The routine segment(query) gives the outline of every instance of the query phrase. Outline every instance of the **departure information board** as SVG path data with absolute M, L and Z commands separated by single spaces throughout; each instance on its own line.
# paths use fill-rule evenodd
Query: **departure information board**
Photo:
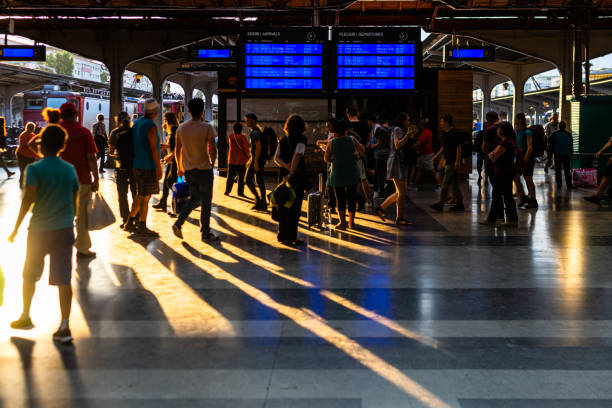
M 244 90 L 254 90 L 321 91 L 325 89 L 326 83 L 323 67 L 325 56 L 325 43 L 328 37 L 326 29 L 312 28 L 303 29 L 299 28 L 264 30 L 244 30 L 241 36 L 241 41 L 244 60 L 241 65 Z
M 446 60 L 449 61 L 495 61 L 495 46 L 446 46 L 444 51 Z
M 5 45 L 0 47 L 0 60 L 11 61 L 45 61 L 46 57 L 46 46 L 17 46 Z
M 188 60 L 198 62 L 233 62 L 234 49 L 230 47 L 218 47 L 196 46 L 188 46 Z
M 422 63 L 420 37 L 420 31 L 416 28 L 361 28 L 339 29 L 334 31 L 336 86 L 336 90 L 358 90 L 365 91 L 388 90 L 413 90 L 417 88 L 417 79 Z

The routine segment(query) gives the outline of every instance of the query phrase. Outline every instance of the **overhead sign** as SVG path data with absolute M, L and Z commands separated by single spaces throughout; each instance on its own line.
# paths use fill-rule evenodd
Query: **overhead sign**
M 326 82 L 323 68 L 326 53 L 325 46 L 328 34 L 327 29 L 313 28 L 280 28 L 276 29 L 257 30 L 247 29 L 241 33 L 241 46 L 243 62 L 240 66 L 243 89 L 264 91 L 271 90 L 304 91 L 321 91 L 325 90 Z
M 444 50 L 446 61 L 495 61 L 495 46 L 446 46 Z
M 196 62 L 198 61 L 205 62 L 232 62 L 234 54 L 234 50 L 233 47 L 224 47 L 202 46 L 188 46 L 188 60 Z
M 404 28 L 339 28 L 334 30 L 334 39 L 336 75 L 335 82 L 337 91 L 348 90 L 374 91 L 379 90 L 413 90 L 417 88 L 419 74 L 422 64 L 420 34 L 419 28 L 408 27 Z
M 45 61 L 46 57 L 46 46 L 24 46 L 4 45 L 0 47 L 0 60 L 9 61 Z

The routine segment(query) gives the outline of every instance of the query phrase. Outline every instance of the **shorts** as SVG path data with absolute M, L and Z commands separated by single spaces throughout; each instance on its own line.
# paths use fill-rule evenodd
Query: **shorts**
M 64 229 L 45 231 L 30 231 L 27 240 L 27 246 L 25 263 L 23 273 L 23 280 L 30 282 L 37 282 L 43 273 L 45 256 L 49 255 L 49 284 L 56 286 L 70 285 L 72 269 L 72 259 L 73 245 L 75 241 L 73 228 L 64 228 Z
M 429 171 L 433 171 L 434 170 L 433 159 L 433 154 L 424 154 L 417 157 L 416 167 L 425 170 Z
M 522 172 L 523 177 L 532 177 L 534 173 L 535 162 L 535 158 L 533 156 L 529 158 L 529 160 L 524 163 L 524 166 Z
M 367 179 L 367 175 L 365 167 L 364 160 L 363 159 L 359 159 L 358 161 L 358 165 L 360 174 L 360 180 L 364 180 Z
M 156 172 L 157 171 L 151 170 L 134 169 L 134 174 L 136 185 L 136 194 L 142 196 L 149 196 L 154 194 L 158 194 L 160 190 Z

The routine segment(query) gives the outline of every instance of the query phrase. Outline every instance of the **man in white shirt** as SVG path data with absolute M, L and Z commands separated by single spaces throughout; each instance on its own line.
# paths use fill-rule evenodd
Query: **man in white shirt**
M 179 126 L 176 136 L 175 156 L 178 167 L 178 177 L 184 176 L 190 190 L 190 198 L 181 211 L 176 222 L 172 228 L 175 235 L 182 239 L 182 227 L 189 215 L 197 206 L 201 204 L 201 212 L 200 225 L 203 242 L 213 242 L 220 239 L 210 232 L 210 218 L 214 175 L 213 170 L 217 155 L 217 150 L 215 142 L 216 132 L 211 125 L 202 121 L 202 116 L 204 112 L 204 101 L 200 98 L 194 98 L 187 104 L 191 119 Z

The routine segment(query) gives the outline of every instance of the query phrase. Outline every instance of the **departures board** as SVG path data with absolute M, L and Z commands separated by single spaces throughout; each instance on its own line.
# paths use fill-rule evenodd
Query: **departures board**
M 335 88 L 338 92 L 349 91 L 410 91 L 418 89 L 419 85 L 418 81 L 422 62 L 420 32 L 418 28 L 409 27 L 357 28 L 338 28 L 333 31 L 333 43 L 335 59 L 332 63 L 335 67 Z
M 327 72 L 325 68 L 328 38 L 329 34 L 326 28 L 274 28 L 265 30 L 253 29 L 245 29 L 241 35 L 242 64 L 240 64 L 243 90 L 248 91 L 277 91 L 281 90 L 300 93 L 305 92 L 322 92 L 326 90 L 327 82 Z
M 243 29 L 240 38 L 238 63 L 241 88 L 245 93 L 280 93 L 291 94 L 402 91 L 413 91 L 419 89 L 419 80 L 422 63 L 420 29 L 415 27 L 319 28 L 292 28 Z

